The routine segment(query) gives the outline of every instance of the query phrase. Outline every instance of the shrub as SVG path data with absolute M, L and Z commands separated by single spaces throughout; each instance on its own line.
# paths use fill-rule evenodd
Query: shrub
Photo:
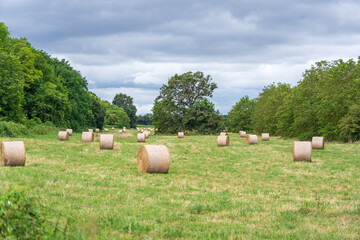
M 5 137 L 16 137 L 29 134 L 28 128 L 25 126 L 21 124 L 17 123 L 2 121 L 0 121 L 0 136 Z

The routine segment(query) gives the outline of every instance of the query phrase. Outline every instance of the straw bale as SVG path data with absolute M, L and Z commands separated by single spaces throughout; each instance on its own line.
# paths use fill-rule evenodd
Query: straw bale
M 83 132 L 82 135 L 82 141 L 85 142 L 94 142 L 94 133 L 92 132 Z
M 247 134 L 246 136 L 245 143 L 248 145 L 252 145 L 257 144 L 257 135 Z
M 114 146 L 114 135 L 112 134 L 100 134 L 100 149 L 108 149 L 112 150 Z
M 178 138 L 184 138 L 184 132 L 178 132 Z
M 1 143 L 1 165 L 4 166 L 25 166 L 26 159 L 26 155 L 25 146 L 23 141 L 5 141 Z
M 239 134 L 241 138 L 245 138 L 246 136 L 246 131 L 239 131 Z
M 146 137 L 144 133 L 138 133 L 137 136 L 137 142 L 145 142 L 146 141 Z
M 227 135 L 219 135 L 217 139 L 217 145 L 220 146 L 229 146 L 230 142 L 229 136 Z
M 312 148 L 315 149 L 324 149 L 324 137 L 318 136 L 314 136 L 312 139 Z
M 170 155 L 168 150 L 166 146 L 162 145 L 142 145 L 138 151 L 137 158 L 137 164 L 138 172 L 141 173 L 168 173 L 170 165 Z
M 69 134 L 69 136 L 72 136 L 73 132 L 73 129 L 66 129 L 66 130 Z
M 58 134 L 58 140 L 63 141 L 69 140 L 69 133 L 66 131 L 59 131 Z
M 292 154 L 293 161 L 306 161 L 311 162 L 312 145 L 310 141 L 294 141 L 293 144 L 293 156 Z
M 262 133 L 261 138 L 262 136 L 262 141 L 269 141 L 269 133 Z

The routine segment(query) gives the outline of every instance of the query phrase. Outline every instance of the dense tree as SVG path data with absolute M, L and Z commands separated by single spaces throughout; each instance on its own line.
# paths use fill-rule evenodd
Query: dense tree
M 137 109 L 133 103 L 133 98 L 122 93 L 118 93 L 120 94 L 116 94 L 112 102 L 112 103 L 120 108 L 124 109 L 130 119 L 130 127 L 135 129 L 137 120 L 136 113 Z
M 291 89 L 289 84 L 281 83 L 275 84 L 273 83 L 263 88 L 262 92 L 259 95 L 255 100 L 254 105 L 253 115 L 252 117 L 253 121 L 253 125 L 254 131 L 260 133 L 267 132 L 273 135 L 277 133 L 277 129 L 278 121 L 276 114 L 279 107 L 283 105 L 284 100 L 286 96 L 290 94 Z
M 167 85 L 163 85 L 160 90 L 160 95 L 156 98 L 153 110 L 153 123 L 159 130 L 159 132 L 169 132 L 173 133 L 182 130 L 196 130 L 201 133 L 214 133 L 223 128 L 222 116 L 214 109 L 214 105 L 207 100 L 206 97 L 212 97 L 213 92 L 217 85 L 211 82 L 212 79 L 210 75 L 206 76 L 201 72 L 191 73 L 193 72 L 188 72 L 181 75 L 176 74 L 170 78 Z
M 227 118 L 227 122 L 229 126 L 228 130 L 232 132 L 245 131 L 249 131 L 253 129 L 252 123 L 253 111 L 254 100 L 250 100 L 248 96 L 247 96 L 240 98 L 239 102 L 236 103 L 228 114 Z
M 97 128 L 102 129 L 104 124 L 106 112 L 106 110 L 105 106 L 101 103 L 101 99 L 97 97 L 94 93 L 90 93 L 90 95 L 92 103 L 92 109 L 93 121 L 92 126 L 94 126 Z
M 109 104 L 106 109 L 105 124 L 109 126 L 113 126 L 119 128 L 126 127 L 130 127 L 130 119 L 124 110 L 125 109 L 120 108 L 115 105 L 111 105 Z
M 152 125 L 152 119 L 153 115 L 151 113 L 147 113 L 147 114 L 137 116 L 137 124 L 146 125 Z

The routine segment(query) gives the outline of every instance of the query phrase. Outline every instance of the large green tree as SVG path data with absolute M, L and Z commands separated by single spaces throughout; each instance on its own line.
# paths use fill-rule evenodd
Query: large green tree
M 205 76 L 202 72 L 188 72 L 181 75 L 176 74 L 168 80 L 168 84 L 161 87 L 159 96 L 156 98 L 153 110 L 153 123 L 159 132 L 167 132 L 172 133 L 185 130 L 196 130 L 202 133 L 215 133 L 221 130 L 223 127 L 222 117 L 219 112 L 214 110 L 214 105 L 205 98 L 213 96 L 213 92 L 217 87 L 216 83 L 213 83 L 210 75 Z
M 133 98 L 125 94 L 121 93 L 117 94 L 116 94 L 112 102 L 112 103 L 120 108 L 124 109 L 130 119 L 130 126 L 131 128 L 135 128 L 136 126 L 137 118 L 136 114 L 137 110 L 134 104 L 133 103 Z
M 252 122 L 254 100 L 249 99 L 247 95 L 243 97 L 234 105 L 230 111 L 227 116 L 228 130 L 232 132 L 245 131 L 249 131 L 253 129 Z
M 124 109 L 118 107 L 118 106 L 108 104 L 106 110 L 105 123 L 107 126 L 111 126 L 119 128 L 125 127 L 129 127 L 130 125 L 130 119 L 124 110 Z
M 97 128 L 102 129 L 104 124 L 106 114 L 106 110 L 105 106 L 101 103 L 101 99 L 97 97 L 94 93 L 89 93 L 91 94 L 92 108 L 93 122 L 92 126 L 94 126 Z

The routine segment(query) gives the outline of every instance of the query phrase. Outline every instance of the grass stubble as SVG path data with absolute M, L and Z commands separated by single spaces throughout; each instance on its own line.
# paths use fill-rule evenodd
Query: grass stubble
M 1 192 L 5 190 L 13 184 L 21 186 L 29 190 L 29 194 L 38 199 L 41 203 L 71 219 L 69 230 L 72 237 L 79 239 L 145 239 L 169 238 L 174 239 L 337 239 L 360 239 L 360 147 L 358 143 L 353 144 L 325 143 L 325 150 L 313 150 L 312 157 L 313 162 L 292 162 L 292 141 L 271 137 L 269 142 L 258 141 L 258 145 L 245 145 L 245 139 L 230 133 L 230 147 L 216 147 L 217 136 L 186 136 L 181 140 L 177 136 L 153 135 L 146 140 L 146 144 L 162 144 L 168 147 L 171 158 L 169 174 L 138 174 L 136 163 L 137 152 L 142 143 L 136 143 L 136 132 L 130 129 L 125 136 L 111 130 L 115 135 L 114 150 L 99 150 L 98 133 L 93 143 L 81 143 L 81 133 L 75 133 L 70 137 L 70 141 L 58 141 L 56 135 L 47 135 L 25 138 L 0 140 L 24 140 L 26 148 L 27 160 L 25 167 L 0 167 Z

